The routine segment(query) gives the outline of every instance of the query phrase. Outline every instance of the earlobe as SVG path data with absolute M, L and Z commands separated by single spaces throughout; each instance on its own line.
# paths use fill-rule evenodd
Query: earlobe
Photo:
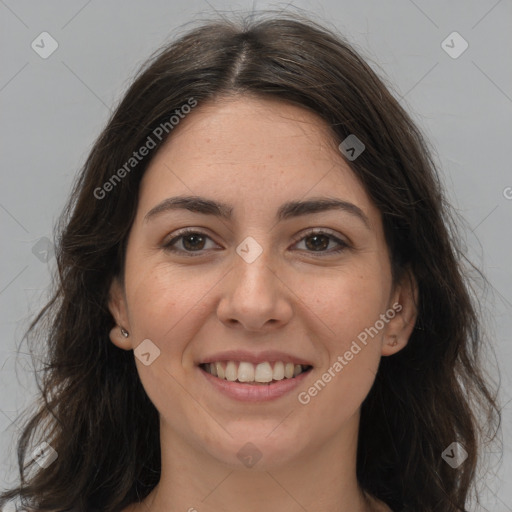
M 111 330 L 109 334 L 110 339 L 114 345 L 122 349 L 127 350 L 132 350 L 132 346 L 131 341 L 129 338 L 129 333 L 127 337 L 123 333 L 123 328 L 116 325 Z
M 400 282 L 395 288 L 391 303 L 400 305 L 400 308 L 394 308 L 396 312 L 395 316 L 389 321 L 384 335 L 382 348 L 381 352 L 383 356 L 393 355 L 403 349 L 407 344 L 414 328 L 417 317 L 419 292 L 415 277 L 409 268 L 404 273 Z
M 132 350 L 132 345 L 129 332 L 129 326 L 127 314 L 126 301 L 123 289 L 121 284 L 117 278 L 114 278 L 110 286 L 108 307 L 117 325 L 111 329 L 109 336 L 113 344 L 125 350 Z
M 381 352 L 382 356 L 389 356 L 394 354 L 404 348 L 407 343 L 408 338 L 404 344 L 400 345 L 398 339 L 398 335 L 390 335 L 386 336 L 386 340 L 383 344 Z

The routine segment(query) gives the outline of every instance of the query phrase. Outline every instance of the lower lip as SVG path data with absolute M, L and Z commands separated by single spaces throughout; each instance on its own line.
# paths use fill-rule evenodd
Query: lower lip
M 264 402 L 276 399 L 294 390 L 310 373 L 311 369 L 302 373 L 296 377 L 289 379 L 285 378 L 279 381 L 269 384 L 246 384 L 218 378 L 198 367 L 199 370 L 210 383 L 220 392 L 236 400 L 246 402 Z

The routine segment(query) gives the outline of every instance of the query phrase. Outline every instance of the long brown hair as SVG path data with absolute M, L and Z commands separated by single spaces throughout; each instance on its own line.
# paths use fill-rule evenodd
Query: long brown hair
M 396 512 L 466 511 L 486 435 L 494 440 L 499 429 L 500 412 L 489 377 L 482 368 L 481 353 L 485 339 L 477 300 L 471 290 L 470 278 L 453 214 L 445 198 L 436 165 L 423 135 L 378 76 L 342 36 L 308 18 L 291 14 L 210 21 L 192 29 L 155 53 L 142 68 L 96 142 L 79 176 L 59 226 L 56 251 L 58 270 L 53 297 L 30 326 L 28 333 L 43 332 L 48 357 L 42 370 L 41 396 L 38 411 L 26 421 L 18 446 L 20 486 L 1 495 L 5 498 L 19 497 L 38 510 L 97 509 L 116 512 L 148 495 L 160 479 L 159 415 L 141 385 L 132 354 L 113 346 L 108 333 L 115 323 L 107 307 L 109 286 L 115 276 L 122 276 L 126 242 L 137 207 L 140 179 L 157 150 L 173 132 L 169 129 L 148 156 L 118 180 L 111 179 L 158 128 L 191 99 L 199 103 L 224 95 L 245 93 L 287 101 L 315 112 L 328 123 L 337 144 L 353 133 L 364 143 L 365 151 L 355 160 L 348 162 L 381 213 L 395 280 L 407 267 L 413 272 L 419 287 L 418 321 L 407 346 L 394 356 L 382 358 L 373 388 L 362 404 L 356 474 L 362 489 L 387 503 Z M 45 469 L 28 459 L 37 439 L 47 441 L 59 457 Z M 442 452 L 455 440 L 465 448 L 468 459 L 455 470 L 442 459 Z

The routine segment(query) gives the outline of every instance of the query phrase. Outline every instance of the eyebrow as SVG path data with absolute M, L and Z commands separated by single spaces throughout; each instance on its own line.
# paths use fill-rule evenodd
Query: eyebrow
M 324 198 L 314 198 L 303 201 L 292 201 L 282 204 L 277 212 L 276 217 L 278 221 L 282 221 L 292 218 L 333 210 L 340 210 L 350 214 L 361 220 L 369 230 L 371 229 L 369 220 L 367 216 L 359 207 L 352 203 L 340 199 Z M 192 212 L 215 216 L 227 220 L 232 219 L 233 208 L 227 204 L 199 196 L 179 196 L 166 199 L 151 209 L 144 217 L 145 223 L 162 213 L 174 210 L 187 210 Z

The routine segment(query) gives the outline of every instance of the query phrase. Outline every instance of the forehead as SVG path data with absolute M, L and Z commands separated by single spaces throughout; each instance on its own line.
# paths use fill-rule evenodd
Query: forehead
M 243 96 L 200 104 L 177 126 L 149 165 L 141 184 L 141 209 L 147 211 L 156 203 L 170 196 L 179 194 L 211 196 L 234 205 L 234 210 L 276 210 L 278 205 L 287 201 L 320 196 L 338 197 L 355 203 L 371 217 L 379 214 L 371 203 L 361 183 L 341 155 L 326 123 L 314 113 L 300 107 L 277 100 Z

